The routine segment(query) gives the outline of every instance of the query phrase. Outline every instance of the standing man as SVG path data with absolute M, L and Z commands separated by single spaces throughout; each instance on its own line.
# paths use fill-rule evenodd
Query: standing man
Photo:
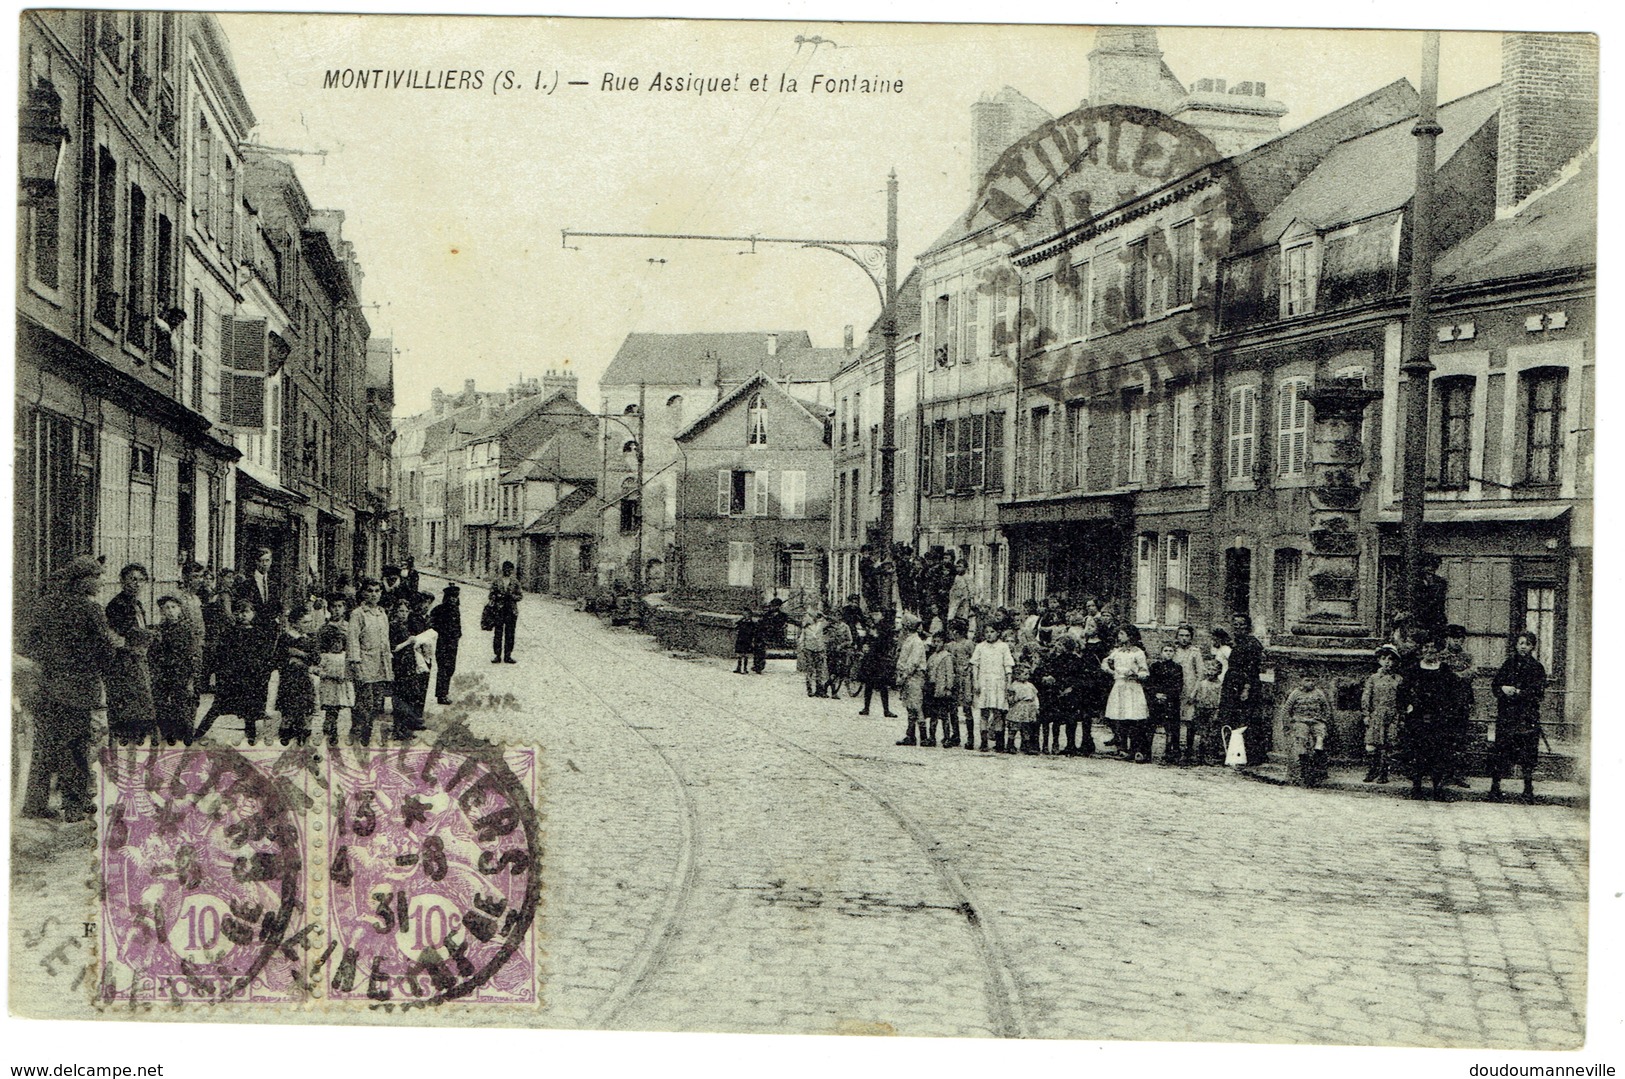
M 968 619 L 972 600 L 970 580 L 968 576 L 968 565 L 962 560 L 952 566 L 954 575 L 948 591 L 944 619 L 947 624 L 957 619 Z
M 512 656 L 517 619 L 517 608 L 523 596 L 523 591 L 514 574 L 515 567 L 512 561 L 504 561 L 501 566 L 501 574 L 491 585 L 489 600 L 494 609 L 495 621 L 493 632 L 493 663 L 516 663 Z
M 1263 646 L 1253 634 L 1252 619 L 1246 614 L 1237 614 L 1232 619 L 1233 641 L 1228 668 L 1224 676 L 1221 709 L 1232 725 L 1245 727 L 1244 741 L 1248 765 L 1256 765 L 1264 761 L 1273 740 L 1268 717 L 1264 716 L 1261 707 L 1261 675 L 1264 656 Z
M 83 821 L 93 814 L 89 752 L 92 730 L 91 711 L 100 704 L 101 678 L 113 661 L 114 651 L 122 642 L 109 626 L 104 611 L 95 600 L 103 567 L 96 559 L 84 555 L 56 571 L 54 590 L 45 596 L 28 641 L 27 655 L 41 666 L 41 685 L 35 709 L 35 738 L 22 812 L 27 818 L 55 819 L 48 805 L 53 777 L 62 798 L 61 819 L 69 824 Z
M 106 616 L 109 627 L 126 642 L 115 653 L 113 663 L 104 675 L 108 696 L 108 716 L 111 733 L 122 744 L 138 744 L 148 734 L 152 719 L 152 697 L 150 673 L 147 663 L 147 647 L 150 643 L 148 614 L 139 593 L 151 578 L 144 564 L 130 563 L 120 570 L 121 591 L 106 604 Z
M 268 606 L 272 598 L 272 585 L 269 577 L 274 556 L 268 547 L 258 547 L 255 551 L 255 562 L 254 567 L 238 586 L 238 595 L 251 601 L 255 608 L 255 621 L 265 633 L 265 624 L 272 620 L 266 617 Z
M 783 600 L 777 597 L 770 601 L 766 610 L 757 621 L 752 668 L 755 674 L 763 674 L 765 670 L 766 656 L 769 645 L 782 646 L 785 639 L 785 630 L 789 620 L 783 611 Z
M 392 563 L 383 567 L 381 572 L 383 592 L 380 603 L 387 612 L 393 609 L 396 599 L 406 599 L 410 606 L 411 598 L 403 586 L 400 568 Z
M 380 604 L 384 588 L 376 579 L 363 579 L 360 591 L 361 603 L 348 621 L 348 656 L 354 688 L 355 704 L 352 710 L 351 741 L 352 745 L 369 745 L 375 720 L 381 712 L 386 685 L 393 677 L 392 652 L 389 636 L 389 619 Z
M 1436 640 L 1443 632 L 1447 623 L 1446 613 L 1448 581 L 1438 572 L 1442 564 L 1441 557 L 1429 551 L 1420 557 L 1420 566 L 1423 571 L 1416 590 L 1416 624 L 1421 630 L 1435 635 Z
M 435 695 L 438 705 L 450 705 L 449 692 L 451 681 L 456 669 L 462 626 L 460 606 L 460 587 L 449 583 L 443 590 L 442 599 L 430 614 L 430 625 L 437 633 L 435 657 L 436 676 Z

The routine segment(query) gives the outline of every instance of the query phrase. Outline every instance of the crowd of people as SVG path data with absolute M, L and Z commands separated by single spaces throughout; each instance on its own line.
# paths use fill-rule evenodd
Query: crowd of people
M 80 821 L 91 813 L 90 757 L 95 711 L 105 705 L 109 738 L 114 745 L 191 745 L 205 741 L 218 720 L 238 721 L 249 746 L 264 740 L 303 746 L 315 738 L 337 746 L 345 720 L 349 745 L 410 741 L 424 726 L 431 679 L 437 704 L 448 705 L 463 632 L 459 585 L 447 584 L 437 598 L 422 588 L 416 567 L 384 566 L 381 579 L 338 577 L 325 589 L 308 579 L 292 603 L 274 597 L 271 550 L 260 548 L 247 574 L 224 568 L 212 575 L 196 562 L 183 565 L 179 586 L 156 599 L 154 620 L 141 597 L 150 579 L 147 567 L 134 562 L 119 570 L 120 590 L 105 606 L 97 602 L 105 566 L 96 558 L 81 556 L 57 570 L 23 634 L 21 647 L 34 682 L 23 690 L 35 715 L 35 738 L 23 809 L 24 816 Z M 493 633 L 493 663 L 513 663 L 514 633 L 522 592 L 509 562 L 490 589 L 481 624 Z M 53 784 L 61 800 L 61 811 L 50 809 Z
M 1208 630 L 1200 644 L 1194 626 L 1180 625 L 1170 640 L 1148 652 L 1137 627 L 1120 620 L 1107 599 L 1051 596 L 1014 610 L 973 601 L 965 563 L 943 553 L 897 554 L 883 563 L 866 548 L 858 571 L 864 589 L 831 612 L 808 612 L 795 644 L 807 696 L 837 699 L 843 687 L 863 695 L 860 717 L 869 715 L 877 694 L 885 717 L 906 719 L 899 746 L 956 747 L 991 753 L 1091 755 L 1103 750 L 1140 764 L 1159 759 L 1165 765 L 1260 764 L 1274 748 L 1275 719 L 1264 681 L 1265 651 L 1247 614 Z M 1447 799 L 1450 786 L 1467 786 L 1464 775 L 1474 716 L 1473 667 L 1463 627 L 1441 624 L 1443 614 L 1425 623 L 1399 615 L 1388 643 L 1377 649 L 1360 699 L 1369 767 L 1363 781 L 1386 785 L 1396 772 L 1411 780 L 1413 796 Z M 1522 773 L 1524 799 L 1533 801 L 1533 778 L 1541 739 L 1540 708 L 1547 681 L 1534 634 L 1525 632 L 1510 644 L 1506 661 L 1489 680 L 1497 715 L 1488 728 L 1492 800 L 1503 798 L 1502 781 L 1516 769 Z M 1294 685 L 1280 707 L 1289 771 L 1307 786 L 1325 781 L 1332 700 L 1320 682 L 1307 679 Z M 783 619 L 776 600 L 770 610 L 740 622 L 736 673 L 761 672 L 770 615 Z M 891 690 L 899 691 L 903 716 L 892 711 Z M 1104 728 L 1103 746 L 1096 746 L 1095 729 Z

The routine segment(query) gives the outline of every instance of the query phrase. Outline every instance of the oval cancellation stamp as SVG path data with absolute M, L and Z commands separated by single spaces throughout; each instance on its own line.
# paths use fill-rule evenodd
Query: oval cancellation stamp
M 485 745 L 450 733 L 439 744 L 374 749 L 339 747 L 332 750 L 198 747 L 104 753 L 98 820 L 99 954 L 96 1001 L 101 1008 L 210 1004 L 409 1008 L 458 1002 L 532 1007 L 541 1003 L 541 965 L 536 927 L 541 900 L 542 838 L 538 808 L 539 750 Z

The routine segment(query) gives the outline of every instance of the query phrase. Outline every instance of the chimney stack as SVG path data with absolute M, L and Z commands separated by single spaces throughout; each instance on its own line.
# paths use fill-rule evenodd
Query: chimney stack
M 561 371 L 549 368 L 541 381 L 541 392 L 544 397 L 551 397 L 557 392 L 565 392 L 572 401 L 577 400 L 578 380 L 576 375 L 568 369 Z
M 1498 136 L 1496 203 L 1498 216 L 1503 216 L 1534 192 L 1552 180 L 1562 167 L 1593 143 L 1597 134 L 1598 102 L 1598 43 L 1594 35 L 1571 33 L 1508 33 L 1503 34 L 1502 86 Z
M 464 380 L 463 391 L 463 396 L 466 398 L 472 397 L 475 393 L 476 382 L 475 379 L 469 378 Z
M 849 324 L 844 327 L 844 349 L 849 352 L 853 350 L 854 346 L 854 326 Z
M 778 337 L 776 333 L 766 334 L 767 352 L 768 357 L 775 357 L 777 353 Z

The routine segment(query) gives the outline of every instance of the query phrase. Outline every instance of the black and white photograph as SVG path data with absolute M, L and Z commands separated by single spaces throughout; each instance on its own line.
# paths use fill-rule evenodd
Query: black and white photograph
M 1279 3 L 1253 13 L 1151 7 L 891 15 L 878 9 L 486 14 L 18 8 L 7 1041 L 12 1075 L 284 1074 L 290 1053 L 340 1072 L 484 1066 L 802 1072 L 1003 1069 L 1613 1075 L 1621 998 L 1608 955 L 1618 864 L 1593 861 L 1590 814 L 1620 777 L 1608 629 L 1612 588 L 1594 556 L 1608 383 L 1597 362 L 1602 21 L 1575 12 L 1409 14 L 1402 29 L 1313 27 Z

